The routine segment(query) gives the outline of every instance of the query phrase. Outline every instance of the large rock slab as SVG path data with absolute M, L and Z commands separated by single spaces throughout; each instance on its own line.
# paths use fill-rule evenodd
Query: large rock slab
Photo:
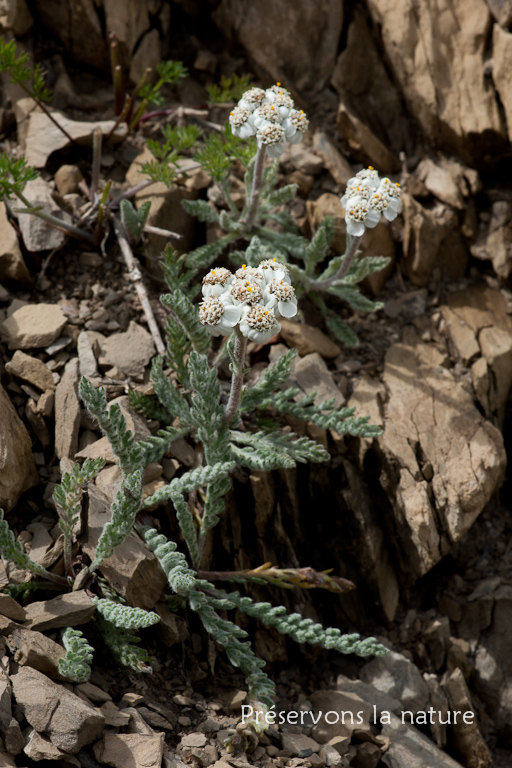
M 28 490 L 38 482 L 38 475 L 33 457 L 31 440 L 25 427 L 3 387 L 0 384 L 0 507 L 7 511 L 14 507 L 22 493 Z
M 55 451 L 58 458 L 74 458 L 78 448 L 78 435 L 80 423 L 80 414 L 81 410 L 78 392 L 78 358 L 73 358 L 66 364 L 63 375 L 56 389 L 55 396 Z
M 31 726 L 39 733 L 45 733 L 54 745 L 65 752 L 75 754 L 84 746 L 95 740 L 103 729 L 105 720 L 102 714 L 65 688 L 49 680 L 44 674 L 28 667 L 23 667 L 12 677 L 13 693 L 17 703 Z
M 457 762 L 444 752 L 418 730 L 412 726 L 403 723 L 394 715 L 390 716 L 391 723 L 383 725 L 382 735 L 390 738 L 390 745 L 388 749 L 382 756 L 382 763 L 389 768 L 434 768 L 462 768 L 461 764 Z
M 388 401 L 385 407 L 385 428 L 380 444 L 386 460 L 385 475 L 393 488 L 395 520 L 402 545 L 401 550 L 410 570 L 420 576 L 427 572 L 467 531 L 503 481 L 506 463 L 502 436 L 498 430 L 481 416 L 474 404 L 472 396 L 456 381 L 452 373 L 436 361 L 437 349 L 411 339 L 411 343 L 396 344 L 389 349 L 385 359 L 384 381 L 388 394 Z
M 252 64 L 265 80 L 275 82 L 287 80 L 284 85 L 293 87 L 300 91 L 314 90 L 318 93 L 324 88 L 332 72 L 337 53 L 343 21 L 343 3 L 338 0 L 322 0 L 313 4 L 307 0 L 297 0 L 293 4 L 286 0 L 254 0 L 249 5 L 243 0 L 222 0 L 212 15 L 215 22 L 224 34 L 244 47 Z
M 368 6 L 374 22 L 381 27 L 385 55 L 391 67 L 395 81 L 399 84 L 410 112 L 418 122 L 430 141 L 455 148 L 470 160 L 480 163 L 486 151 L 498 152 L 504 148 L 506 139 L 491 79 L 485 77 L 485 64 L 487 56 L 487 41 L 492 21 L 490 12 L 485 0 L 455 0 L 447 4 L 438 0 L 419 0 L 413 4 L 406 0 L 369 0 Z
M 92 617 L 95 611 L 95 605 L 84 590 L 64 594 L 48 600 L 34 602 L 29 605 L 26 610 L 25 626 L 29 629 L 42 631 L 52 629 L 79 625 L 88 622 Z

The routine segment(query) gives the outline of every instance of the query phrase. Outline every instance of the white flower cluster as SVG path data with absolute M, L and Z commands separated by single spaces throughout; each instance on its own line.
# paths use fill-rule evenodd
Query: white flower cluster
M 256 136 L 258 147 L 266 145 L 268 157 L 277 158 L 284 152 L 284 143 L 298 144 L 310 124 L 303 110 L 296 110 L 289 92 L 278 83 L 265 90 L 258 88 L 252 88 L 244 93 L 237 106 L 230 114 L 229 120 L 233 135 L 242 138 Z
M 265 343 L 282 329 L 277 319 L 282 316 L 290 319 L 297 314 L 297 301 L 286 266 L 275 259 L 269 259 L 260 262 L 257 268 L 244 265 L 233 274 L 228 269 L 221 267 L 213 268 L 203 279 L 202 293 L 204 298 L 199 309 L 199 320 L 213 336 L 229 335 L 237 325 L 242 334 L 251 340 L 260 343 Z
M 391 182 L 388 178 L 380 179 L 377 171 L 372 166 L 359 172 L 348 181 L 345 194 L 340 200 L 346 212 L 345 218 L 347 227 L 347 233 L 354 236 L 360 236 L 365 232 L 365 227 L 372 228 L 376 226 L 382 215 L 389 221 L 395 219 L 400 209 L 400 184 Z

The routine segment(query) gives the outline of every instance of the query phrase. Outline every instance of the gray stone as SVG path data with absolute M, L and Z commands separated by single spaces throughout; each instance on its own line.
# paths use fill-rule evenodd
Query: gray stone
M 363 681 L 401 702 L 404 710 L 409 710 L 415 713 L 426 708 L 429 700 L 429 689 L 415 665 L 401 654 L 391 651 L 384 656 L 376 658 L 366 664 L 360 671 L 360 676 Z
M 46 630 L 77 625 L 87 623 L 93 616 L 95 609 L 95 605 L 84 589 L 75 592 L 64 594 L 48 600 L 35 602 L 27 606 L 25 625 L 28 629 Z
M 37 216 L 26 214 L 19 214 L 19 227 L 26 248 L 30 251 L 36 252 L 60 248 L 66 242 L 67 236 L 63 231 L 50 226 Z M 68 213 L 63 211 L 53 198 L 48 183 L 41 178 L 27 182 L 22 193 L 33 206 L 41 207 L 44 211 L 64 222 L 71 224 L 72 220 Z
M 131 765 L 135 768 L 160 768 L 162 760 L 164 745 L 164 733 L 148 735 L 138 734 L 122 734 L 106 733 L 101 740 L 94 745 L 93 752 L 97 761 L 104 765 L 108 765 L 117 768 L 126 768 Z
M 493 762 L 490 751 L 481 734 L 466 683 L 460 669 L 455 669 L 448 678 L 443 687 L 448 697 L 450 708 L 452 712 L 458 711 L 462 713 L 451 726 L 450 735 L 457 755 L 468 768 L 492 768 Z M 471 713 L 473 717 L 463 717 L 467 713 Z
M 39 304 L 28 304 L 19 308 L 0 325 L 0 335 L 8 344 L 10 349 L 25 349 L 46 347 L 58 337 L 67 321 L 66 317 L 58 305 L 41 303 Z
M 7 639 L 7 643 L 14 656 L 14 661 L 23 666 L 31 667 L 52 678 L 61 679 L 58 669 L 59 660 L 65 656 L 65 649 L 61 645 L 40 632 L 20 627 L 12 630 Z
M 207 738 L 204 733 L 196 732 L 188 734 L 182 738 L 180 743 L 182 747 L 192 748 L 193 747 L 204 747 L 207 743 Z
M 109 336 L 103 343 L 99 363 L 104 368 L 116 366 L 128 376 L 139 379 L 143 377 L 145 368 L 156 352 L 151 334 L 132 320 L 127 331 Z
M 382 756 L 381 761 L 389 768 L 438 768 L 463 768 L 460 764 L 439 749 L 425 736 L 412 726 L 402 723 L 395 715 L 391 715 L 391 723 L 383 725 L 382 735 L 390 739 L 390 745 L 388 749 Z
M 78 358 L 74 358 L 66 364 L 64 372 L 55 392 L 55 452 L 58 458 L 74 458 L 78 448 L 78 438 L 80 423 L 81 406 L 78 394 Z
M 283 749 L 290 751 L 293 757 L 304 756 L 306 755 L 300 754 L 310 750 L 312 751 L 308 754 L 314 753 L 318 753 L 320 749 L 320 745 L 313 739 L 305 735 L 293 733 L 282 733 L 282 743 Z
M 12 677 L 13 693 L 17 703 L 31 726 L 37 731 L 46 733 L 54 745 L 66 752 L 75 754 L 84 746 L 97 739 L 104 727 L 104 717 L 99 711 L 92 708 L 64 687 L 49 680 L 45 675 L 28 667 L 23 667 Z
M 332 375 L 328 369 L 326 364 L 321 356 L 316 352 L 307 355 L 295 361 L 293 369 L 293 374 L 298 386 L 302 389 L 305 394 L 316 393 L 316 402 L 321 403 L 326 400 L 334 398 L 334 403 L 333 408 L 336 410 L 345 404 L 345 398 L 337 386 Z
M 24 621 L 25 619 L 26 612 L 24 608 L 8 594 L 0 593 L 0 614 L 16 621 Z
M 4 202 L 0 202 L 0 280 L 12 280 L 26 283 L 30 283 L 30 275 L 24 261 L 18 241 L 18 237 L 14 228 L 10 223 L 8 219 Z
M 12 375 L 22 379 L 43 392 L 55 389 L 52 373 L 44 362 L 17 349 L 12 358 L 5 366 L 6 371 Z
M 99 376 L 97 364 L 89 334 L 87 331 L 81 331 L 78 337 L 77 347 L 79 362 L 79 367 L 80 375 L 90 378 L 95 378 Z
M 0 412 L 3 416 L 0 420 L 0 507 L 7 511 L 13 508 L 21 495 L 35 485 L 39 480 L 32 452 L 32 443 L 24 424 L 20 419 L 5 390 L 0 384 Z
M 58 190 L 61 195 L 64 195 L 78 192 L 80 183 L 84 180 L 81 170 L 78 166 L 65 164 L 65 165 L 60 166 L 55 175 L 55 183 Z

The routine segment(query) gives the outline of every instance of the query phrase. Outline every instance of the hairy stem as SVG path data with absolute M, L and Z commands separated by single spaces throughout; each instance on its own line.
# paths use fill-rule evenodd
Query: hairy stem
M 243 222 L 249 230 L 253 227 L 258 209 L 264 165 L 266 148 L 265 145 L 261 145 L 257 151 L 252 182 L 250 197 L 247 214 Z
M 353 237 L 351 240 L 348 250 L 338 272 L 332 277 L 326 280 L 317 282 L 314 285 L 314 289 L 325 291 L 333 284 L 343 279 L 347 274 L 356 255 L 358 246 L 363 236 Z
M 247 344 L 247 339 L 241 332 L 237 326 L 234 331 L 236 336 L 233 356 L 231 389 L 228 402 L 225 409 L 224 416 L 224 421 L 227 425 L 232 421 L 239 407 L 241 399 Z

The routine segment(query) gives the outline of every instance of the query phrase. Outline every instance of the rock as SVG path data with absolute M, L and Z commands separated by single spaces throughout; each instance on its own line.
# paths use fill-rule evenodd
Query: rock
M 389 768 L 437 768 L 462 768 L 462 766 L 445 753 L 440 750 L 425 736 L 415 728 L 407 724 L 402 724 L 395 715 L 391 715 L 391 723 L 383 725 L 382 735 L 390 739 L 390 745 L 388 749 L 382 756 L 381 761 Z
M 29 724 L 37 731 L 46 733 L 55 746 L 68 753 L 75 754 L 85 745 L 95 740 L 103 730 L 104 722 L 103 715 L 88 705 L 64 687 L 49 680 L 45 675 L 28 667 L 23 667 L 12 677 L 13 693 L 17 702 Z
M 345 400 L 342 393 L 338 388 L 331 373 L 329 371 L 325 362 L 318 352 L 316 352 L 305 356 L 295 361 L 293 369 L 293 376 L 300 388 L 306 394 L 317 393 L 316 402 L 321 403 L 334 397 L 333 409 L 338 409 L 344 404 Z
M 412 711 L 415 715 L 419 710 L 425 710 L 429 701 L 429 690 L 416 666 L 401 654 L 391 651 L 387 655 L 374 659 L 366 664 L 360 671 L 360 676 L 363 681 L 380 691 L 400 701 L 404 710 Z
M 325 763 L 328 767 L 341 765 L 342 761 L 342 754 L 333 746 L 326 744 L 321 748 L 319 752 L 319 756 L 324 759 Z M 347 746 L 348 749 L 348 743 Z
M 20 419 L 5 390 L 0 384 L 0 412 L 3 416 L 0 420 L 0 507 L 7 511 L 14 507 L 22 493 L 28 490 L 38 483 L 39 479 L 32 452 L 32 444 L 26 428 Z
M 184 211 L 180 201 L 187 199 L 197 199 L 198 192 L 173 183 L 168 187 L 161 181 L 139 192 L 135 197 L 135 201 L 138 207 L 145 202 L 151 202 L 151 209 L 146 224 L 166 229 L 182 235 L 182 240 L 173 242 L 180 253 L 185 253 L 195 247 L 194 241 L 195 219 Z M 142 165 L 155 159 L 147 147 L 138 155 L 126 173 L 126 180 L 129 185 L 137 185 L 148 177 L 141 172 Z M 146 238 L 148 252 L 159 257 L 161 252 L 169 240 L 161 235 L 149 234 Z
M 94 745 L 93 752 L 97 761 L 104 765 L 114 766 L 114 768 L 125 768 L 129 766 L 133 768 L 160 768 L 162 760 L 164 745 L 164 733 L 148 735 L 138 734 L 124 734 L 105 733 L 102 739 Z
M 25 0 L 1 0 L 0 5 L 0 26 L 4 29 L 12 30 L 15 37 L 21 37 L 26 34 L 33 24 L 33 19 L 28 8 Z
M 180 743 L 182 747 L 190 748 L 195 747 L 204 747 L 207 743 L 207 738 L 204 733 L 196 732 L 188 734 L 182 738 Z
M 361 680 L 352 680 L 341 674 L 337 676 L 336 689 L 345 692 L 355 694 L 369 705 L 375 706 L 378 716 L 384 711 L 392 712 L 399 715 L 402 709 L 402 704 L 398 699 L 391 696 L 387 693 Z
M 462 717 L 457 718 L 457 722 L 451 725 L 451 735 L 457 756 L 462 760 L 466 768 L 492 768 L 493 762 L 489 749 L 484 740 L 480 731 L 468 689 L 461 671 L 456 668 L 444 683 L 444 689 L 448 697 L 451 710 L 461 712 Z M 466 713 L 470 713 L 473 717 L 465 716 Z
M 116 366 L 128 376 L 139 379 L 143 378 L 145 368 L 155 354 L 155 348 L 151 334 L 132 320 L 127 331 L 111 335 L 104 341 L 98 363 L 104 368 Z
M 119 405 L 126 422 L 127 429 L 131 431 L 137 441 L 146 439 L 151 432 L 144 417 L 137 413 L 129 404 L 129 397 L 121 396 L 109 402 L 109 408 L 115 404 Z M 109 463 L 114 463 L 118 460 L 112 451 L 107 437 L 103 437 L 76 453 L 76 458 L 95 458 L 102 457 Z M 114 494 L 119 489 L 121 474 L 119 468 L 108 467 L 100 472 L 96 479 L 96 484 L 109 496 Z M 161 475 L 155 473 L 155 467 L 160 465 L 151 464 L 144 470 L 143 481 L 148 482 L 156 477 Z
M 407 343 L 393 345 L 386 354 L 383 381 L 389 396 L 385 409 L 385 426 L 380 445 L 388 464 L 386 475 L 391 484 L 386 492 L 391 493 L 390 502 L 394 509 L 397 535 L 403 538 L 404 548 L 408 553 L 403 562 L 404 571 L 419 576 L 427 572 L 469 528 L 502 482 L 505 461 L 501 435 L 492 425 L 481 417 L 470 396 L 446 368 L 436 367 L 435 356 L 441 357 L 434 347 L 420 343 L 416 335 L 410 334 Z
M 0 335 L 8 344 L 10 349 L 25 349 L 46 347 L 54 341 L 60 334 L 67 320 L 59 306 L 52 304 L 40 303 L 38 304 L 28 304 L 19 308 L 8 317 L 0 326 Z
M 355 768 L 376 768 L 376 767 L 380 761 L 381 755 L 381 751 L 377 745 L 370 742 L 365 742 L 356 747 L 357 753 L 355 758 L 351 761 L 351 765 Z
M 48 600 L 31 603 L 26 610 L 25 626 L 30 629 L 45 630 L 82 624 L 91 620 L 95 610 L 95 606 L 85 590 L 64 594 Z
M 54 745 L 49 738 L 39 733 L 35 730 L 31 729 L 28 735 L 26 745 L 24 749 L 25 754 L 31 759 L 35 761 L 48 760 L 59 760 L 68 756 L 65 752 Z
M 455 355 L 464 365 L 468 365 L 477 355 L 480 355 L 480 346 L 477 340 L 476 335 L 472 328 L 468 325 L 466 321 L 459 316 L 456 312 L 446 305 L 440 308 L 453 349 Z
M 17 350 L 11 360 L 5 366 L 5 370 L 12 375 L 20 378 L 43 392 L 49 390 L 54 390 L 55 386 L 52 374 L 44 362 L 21 351 Z
M 58 661 L 65 656 L 65 649 L 59 644 L 40 632 L 21 627 L 14 628 L 8 637 L 7 642 L 11 651 L 14 655 L 14 661 L 23 666 L 31 667 L 52 678 L 61 679 L 58 669 Z
M 80 692 L 84 694 L 92 701 L 99 703 L 103 703 L 111 701 L 112 697 L 108 693 L 97 686 L 89 682 L 87 682 L 78 684 L 75 690 Z
M 12 280 L 24 283 L 30 283 L 30 276 L 22 255 L 15 229 L 9 222 L 4 202 L 0 202 L 0 280 Z
M 416 175 L 424 184 L 427 190 L 443 202 L 457 209 L 463 210 L 465 204 L 461 188 L 463 181 L 463 174 L 461 165 L 454 161 L 450 161 L 446 158 L 441 158 L 440 162 L 436 163 L 429 158 L 425 158 L 419 164 L 416 170 Z
M 313 693 L 309 698 L 314 712 L 322 714 L 318 722 L 313 728 L 311 736 L 320 744 L 324 744 L 338 736 L 350 738 L 354 729 L 365 731 L 371 730 L 369 725 L 373 711 L 372 706 L 364 701 L 356 694 L 342 691 L 320 690 Z M 327 720 L 325 713 L 336 712 L 338 719 L 331 713 Z
M 0 614 L 16 621 L 24 621 L 26 613 L 24 608 L 8 594 L 0 593 Z
M 313 176 L 317 175 L 323 171 L 323 161 L 318 155 L 311 151 L 301 143 L 294 145 L 288 143 L 285 147 L 285 151 L 280 161 L 288 163 L 296 170 L 308 175 Z
M 55 183 L 59 193 L 62 195 L 73 193 L 77 193 L 79 190 L 79 185 L 84 179 L 81 171 L 79 167 L 75 165 L 65 165 L 60 166 L 55 175 Z
M 482 328 L 479 337 L 479 341 L 482 353 L 486 361 L 488 367 L 493 373 L 489 380 L 489 408 L 498 415 L 498 422 L 502 424 L 505 414 L 505 410 L 512 382 L 512 333 L 496 327 Z
M 19 753 L 23 750 L 25 743 L 18 721 L 12 717 L 11 690 L 11 684 L 3 671 L 0 675 L 0 733 L 5 747 L 9 753 L 15 755 Z
M 337 125 L 340 136 L 346 141 L 351 152 L 359 161 L 366 165 L 372 165 L 378 168 L 381 173 L 390 174 L 399 171 L 399 161 L 368 127 L 351 112 L 344 103 L 340 103 L 337 115 Z
M 512 96 L 510 88 L 510 67 L 512 64 L 512 34 L 499 26 L 497 23 L 493 28 L 492 40 L 493 52 L 493 65 L 492 76 L 494 85 L 498 93 L 505 115 L 509 141 L 512 141 Z
M 74 458 L 78 448 L 78 438 L 81 408 L 78 393 L 78 358 L 73 358 L 66 365 L 61 379 L 57 386 L 55 393 L 55 452 L 58 458 Z
M 294 323 L 281 317 L 281 334 L 289 346 L 297 349 L 300 356 L 304 356 L 313 353 L 318 353 L 323 357 L 330 359 L 336 357 L 341 352 L 340 348 L 318 329 L 303 323 Z
M 490 30 L 491 17 L 485 0 L 454 0 L 447 15 L 431 0 L 421 0 L 413 10 L 407 0 L 369 0 L 369 10 L 374 23 L 380 27 L 386 59 L 401 90 L 410 114 L 414 115 L 424 133 L 431 142 L 453 148 L 469 162 L 479 162 L 481 155 L 492 146 L 497 157 L 504 142 L 504 134 L 498 107 L 491 84 L 485 76 L 485 64 L 487 53 L 485 30 Z M 448 47 L 439 44 L 439 30 L 442 26 L 444 40 L 450 41 Z M 451 77 L 444 77 L 448 70 Z
M 326 216 L 332 217 L 334 222 L 334 234 L 331 246 L 334 251 L 338 254 L 342 254 L 345 252 L 346 236 L 346 226 L 343 207 L 338 196 L 331 193 L 324 193 L 316 201 L 306 200 L 306 208 L 312 229 L 316 230 Z M 297 327 L 304 327 L 304 324 L 300 323 L 291 324 L 288 320 L 289 325 Z M 318 328 L 314 330 L 320 332 Z
M 91 459 L 102 458 L 108 463 L 113 464 L 117 462 L 117 459 L 113 453 L 107 437 L 103 437 L 88 445 L 75 453 L 75 459 L 81 459 L 89 458 Z
M 125 69 L 129 66 L 136 47 L 144 34 L 149 30 L 151 25 L 148 10 L 149 4 L 137 2 L 137 0 L 129 0 L 121 8 L 115 0 L 104 0 L 104 11 L 106 19 L 106 28 L 109 32 L 114 34 L 118 45 L 118 61 Z
M 85 376 L 89 378 L 97 378 L 99 375 L 97 364 L 93 349 L 92 343 L 87 331 L 81 331 L 78 337 L 77 346 L 80 376 Z
M 151 29 L 141 40 L 132 58 L 130 68 L 130 78 L 133 83 L 138 83 L 144 75 L 147 68 L 151 68 L 154 72 L 160 63 L 162 58 L 161 47 L 161 39 L 158 29 Z
M 341 102 L 397 157 L 402 150 L 411 155 L 411 132 L 408 119 L 405 113 L 402 97 L 382 58 L 382 52 L 369 25 L 368 12 L 355 4 L 348 30 L 346 43 L 341 50 L 332 73 L 331 84 L 337 91 Z M 378 165 L 379 172 L 384 170 Z
M 301 754 L 310 750 L 309 754 L 314 753 L 318 753 L 320 749 L 320 745 L 313 739 L 305 735 L 286 732 L 282 734 L 282 745 L 284 749 L 289 751 L 293 757 L 304 757 L 307 755 Z
M 157 603 L 167 582 L 166 577 L 157 560 L 144 543 L 135 533 L 131 532 L 121 545 L 116 548 L 112 556 L 102 562 L 102 574 L 116 591 L 124 597 L 129 604 L 151 610 Z M 95 485 L 89 485 L 89 503 L 87 532 L 81 539 L 83 549 L 89 557 L 93 558 L 96 545 L 104 525 L 110 518 L 110 501 Z
M 45 113 L 35 110 L 28 117 L 28 127 L 25 142 L 25 158 L 28 164 L 37 168 L 44 168 L 51 154 L 68 146 L 71 141 L 59 130 Z M 108 135 L 115 125 L 115 121 L 111 120 L 96 122 L 77 122 L 66 117 L 63 113 L 52 111 L 52 115 L 57 121 L 78 144 L 91 147 L 93 133 L 96 128 L 100 128 L 104 137 Z M 112 134 L 112 142 L 117 143 L 123 140 L 127 133 L 127 127 L 125 123 L 121 123 Z M 90 0 L 78 0 L 77 6 L 84 2 Z M 56 0 L 50 0 L 49 5 L 53 5 Z
M 29 251 L 36 252 L 61 248 L 68 236 L 62 231 L 50 226 L 37 216 L 19 213 L 18 217 L 20 230 L 25 246 Z M 65 212 L 60 207 L 53 199 L 48 183 L 40 177 L 26 183 L 23 194 L 33 206 L 40 207 L 46 212 L 67 223 L 72 223 L 71 217 Z
M 225 36 L 244 47 L 250 60 L 263 81 L 273 83 L 281 81 L 285 72 L 290 85 L 300 92 L 309 90 L 319 93 L 326 85 L 331 74 L 337 53 L 343 22 L 343 5 L 333 0 L 328 0 L 320 6 L 313 7 L 307 0 L 300 0 L 292 5 L 286 0 L 257 0 L 249 9 L 243 0 L 222 0 L 213 13 L 212 18 Z M 274 31 L 272 37 L 267 33 L 270 28 Z M 304 60 L 309 61 L 309 67 L 304 67 Z
M 80 62 L 101 71 L 109 66 L 109 58 L 102 32 L 100 20 L 94 0 L 79 0 L 70 8 L 63 7 L 59 0 L 37 0 L 36 5 L 37 17 L 41 25 L 47 29 L 51 35 L 61 42 L 69 56 L 75 61 Z
M 130 720 L 130 715 L 127 713 L 118 711 L 117 707 L 112 709 L 105 704 L 100 707 L 100 711 L 101 711 L 105 718 L 105 725 L 112 727 L 123 727 L 128 725 Z
M 430 727 L 431 735 L 438 747 L 445 748 L 447 741 L 447 729 L 449 706 L 448 700 L 441 687 L 436 674 L 424 674 L 424 679 L 429 689 L 430 703 L 434 713 L 430 719 Z
M 349 179 L 354 176 L 354 172 L 351 166 L 339 151 L 328 135 L 328 134 L 318 129 L 313 136 L 313 146 L 315 151 L 322 159 L 325 167 L 342 190 L 344 190 Z

